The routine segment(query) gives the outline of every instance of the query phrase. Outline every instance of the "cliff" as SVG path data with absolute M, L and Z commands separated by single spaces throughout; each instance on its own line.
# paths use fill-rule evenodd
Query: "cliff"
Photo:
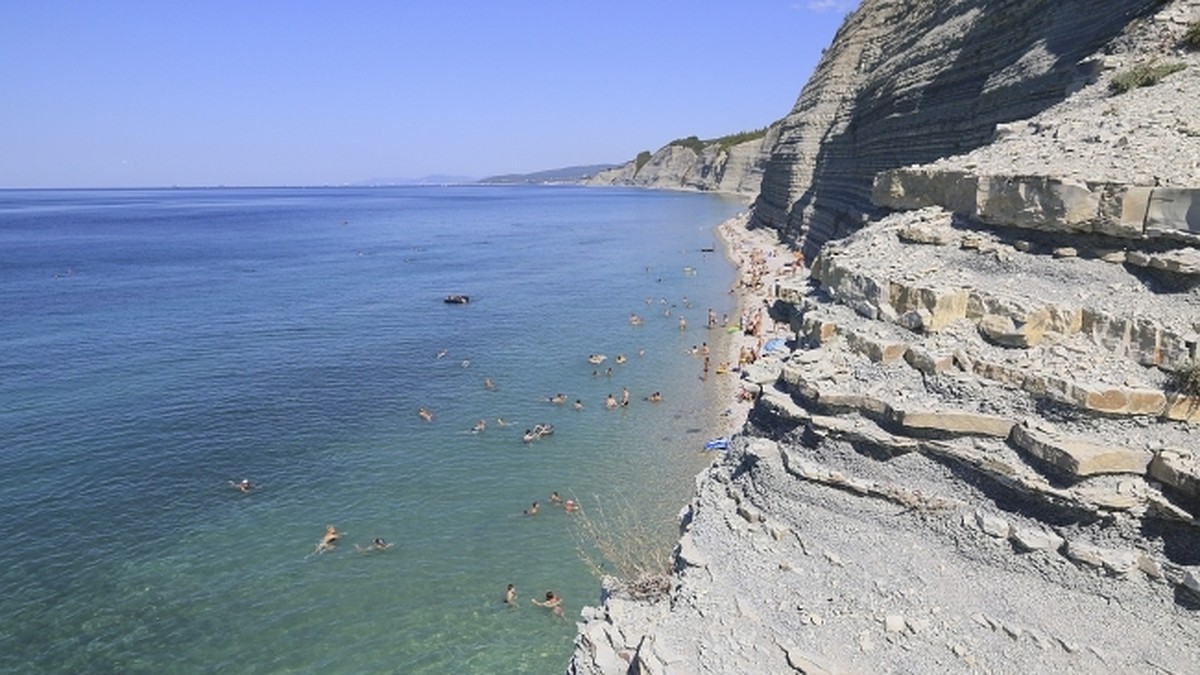
M 740 195 L 752 198 L 757 195 L 770 150 L 778 140 L 779 128 L 777 124 L 768 127 L 763 134 L 742 142 L 730 143 L 727 138 L 705 141 L 686 139 L 691 142 L 672 142 L 640 161 L 636 159 L 614 168 L 600 172 L 582 183 L 595 186 L 626 186 L 665 189 L 708 191 Z
M 695 497 L 684 512 L 666 593 L 646 599 L 626 580 L 606 579 L 601 606 L 585 610 L 570 673 L 1090 672 L 1196 672 L 1200 627 L 1200 346 L 1200 19 L 1200 0 L 1105 2 L 866 0 L 845 24 L 778 133 L 752 213 L 722 227 L 742 262 L 750 312 L 768 302 L 775 330 L 737 338 L 758 357 L 736 373 L 752 408 L 729 450 L 697 478 Z M 787 245 L 803 248 L 812 267 L 792 266 Z M 786 348 L 765 349 L 765 338 L 781 339 Z
M 1103 51 L 1112 45 L 1126 27 L 1162 4 L 1154 0 L 1058 0 L 909 2 L 867 0 L 844 24 L 783 124 L 779 140 L 773 149 L 754 210 L 754 224 L 775 227 L 803 246 L 810 259 L 824 242 L 850 233 L 879 212 L 870 199 L 874 176 L 881 171 L 964 153 L 991 142 L 997 125 L 1030 118 L 1094 81 L 1104 66 Z

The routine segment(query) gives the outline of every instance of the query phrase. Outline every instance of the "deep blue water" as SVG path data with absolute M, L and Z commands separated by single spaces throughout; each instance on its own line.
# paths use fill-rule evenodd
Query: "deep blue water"
M 670 547 L 676 514 L 690 496 L 712 398 L 689 346 L 715 337 L 702 329 L 708 307 L 732 314 L 733 269 L 714 247 L 713 227 L 742 207 L 734 201 L 704 195 L 577 188 L 416 187 L 381 189 L 281 189 L 0 191 L 0 538 L 0 672 L 561 672 L 569 655 L 579 609 L 598 600 L 598 582 L 579 557 L 578 519 L 546 504 L 551 490 L 579 500 L 587 514 L 631 512 Z M 551 588 L 562 595 L 568 620 L 558 620 L 528 601 Z M 327 522 L 347 533 L 333 552 L 311 555 Z M 554 435 L 527 446 L 520 433 L 538 421 L 554 424 Z M 544 401 L 558 391 L 585 402 L 582 411 Z M 630 407 L 606 411 L 603 399 L 630 389 Z M 376 535 L 396 544 L 382 553 L 356 553 Z M 518 607 L 499 602 L 507 582 L 518 586 Z M 243 477 L 261 485 L 245 495 L 227 484 Z M 470 294 L 467 306 L 442 303 L 449 293 Z M 544 504 L 536 518 L 520 514 L 535 498 Z M 611 357 L 599 369 L 585 360 L 594 351 Z M 659 405 L 641 399 L 656 389 L 665 396 Z M 416 416 L 423 405 L 435 413 L 431 423 Z M 490 424 L 481 434 L 468 431 L 481 418 Z

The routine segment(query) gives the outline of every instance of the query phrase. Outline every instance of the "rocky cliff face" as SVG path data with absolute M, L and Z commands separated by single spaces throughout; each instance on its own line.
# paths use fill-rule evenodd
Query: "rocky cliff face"
M 721 192 L 752 197 L 757 196 L 769 152 L 778 139 L 779 125 L 771 125 L 763 137 L 726 147 L 718 142 L 707 142 L 699 152 L 684 145 L 670 144 L 653 153 L 648 161 L 639 167 L 637 161 L 632 161 L 616 168 L 601 172 L 583 183 L 587 185 L 602 186 L 624 186 Z
M 783 123 L 779 141 L 773 148 L 754 210 L 755 224 L 776 227 L 791 241 L 801 242 L 810 259 L 824 242 L 850 233 L 879 212 L 869 200 L 874 178 L 880 171 L 964 153 L 991 142 L 998 124 L 1027 119 L 1057 103 L 1096 79 L 1103 65 L 1099 52 L 1136 19 L 1146 16 L 1162 3 L 1155 0 L 948 0 L 941 2 L 868 0 L 848 19 Z
M 729 451 L 697 479 L 697 494 L 683 515 L 669 592 L 655 601 L 633 600 L 620 580 L 607 582 L 603 606 L 585 611 L 571 673 L 1091 672 L 1196 672 L 1200 623 L 1200 198 L 1200 52 L 1184 46 L 1185 34 L 1200 30 L 1200 0 L 1166 2 L 916 1 L 867 0 L 843 28 L 779 134 L 753 211 L 744 223 L 763 249 L 775 238 L 804 247 L 813 265 L 804 271 L 777 264 L 789 255 L 767 256 L 766 295 L 787 349 L 764 350 L 757 337 L 738 337 L 762 355 L 738 374 L 754 405 Z M 1148 73 L 1141 87 L 1115 94 L 1131 74 Z

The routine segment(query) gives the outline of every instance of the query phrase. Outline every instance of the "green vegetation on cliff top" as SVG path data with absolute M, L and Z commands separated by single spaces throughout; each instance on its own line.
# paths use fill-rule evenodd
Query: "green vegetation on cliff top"
M 688 137 L 671 141 L 667 146 L 678 146 L 691 149 L 697 154 L 701 154 L 705 148 L 711 145 L 717 145 L 719 150 L 724 151 L 735 145 L 763 138 L 770 127 L 763 127 L 755 130 L 739 132 L 708 140 L 702 140 L 693 135 Z

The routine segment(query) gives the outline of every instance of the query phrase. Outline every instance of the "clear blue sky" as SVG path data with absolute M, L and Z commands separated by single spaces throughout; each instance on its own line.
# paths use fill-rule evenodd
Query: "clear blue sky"
M 0 187 L 96 187 L 198 185 L 338 185 L 375 177 L 414 178 L 432 174 L 487 175 L 626 161 L 684 135 L 708 138 L 760 127 L 786 115 L 837 29 L 858 0 L 503 0 L 179 1 L 0 0 Z

